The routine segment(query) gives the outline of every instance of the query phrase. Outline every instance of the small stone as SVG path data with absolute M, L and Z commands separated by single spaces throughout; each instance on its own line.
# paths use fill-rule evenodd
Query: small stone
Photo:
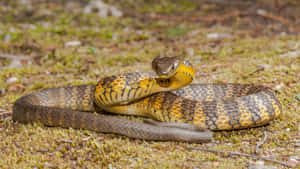
M 7 43 L 9 43 L 11 39 L 11 36 L 8 34 L 6 34 L 4 38 L 4 42 Z
M 9 84 L 10 84 L 14 83 L 18 81 L 18 78 L 14 77 L 12 77 L 6 80 L 8 81 L 5 81 Z
M 0 88 L 0 96 L 3 96 L 5 92 L 5 88 Z
M 224 38 L 228 38 L 232 36 L 230 34 L 220 33 L 210 33 L 205 36 L 209 39 L 215 39 Z
M 9 65 L 8 67 L 11 68 L 19 68 L 23 67 L 23 66 L 20 59 L 13 59 Z
M 300 156 L 290 156 L 289 159 L 291 159 L 300 160 Z M 298 141 L 299 141 L 299 140 L 298 139 Z
M 114 7 L 106 4 L 103 2 L 99 0 L 97 1 L 93 0 L 95 1 L 90 1 L 90 3 L 85 7 L 83 12 L 86 13 L 98 12 L 97 13 L 99 17 L 105 18 L 110 14 L 115 17 L 119 17 L 123 15 L 122 11 L 121 11 Z
M 215 167 L 217 167 L 221 164 L 218 162 L 213 162 L 213 164 L 211 164 Z
M 264 161 L 257 161 L 256 160 L 255 165 L 258 165 L 263 166 L 264 165 Z
M 43 27 L 47 28 L 51 26 L 52 24 L 49 22 L 43 22 L 41 23 Z
M 296 167 L 299 162 L 295 159 L 289 159 L 287 162 L 287 164 L 291 166 L 292 168 Z
M 265 161 L 260 160 L 259 161 L 253 162 L 250 161 L 249 164 L 249 169 L 276 169 L 276 167 L 272 166 L 265 165 L 264 162 Z
M 250 164 L 249 169 L 275 169 L 277 168 L 273 166 L 263 165 L 251 165 Z
M 29 28 L 34 30 L 38 28 L 36 27 L 38 26 L 31 24 L 28 25 Z
M 299 93 L 296 95 L 296 98 L 299 102 L 300 100 L 300 93 Z
M 111 15 L 117 17 L 121 17 L 123 14 L 121 11 L 114 7 L 111 7 L 110 11 L 111 9 Z
M 29 0 L 19 0 L 18 2 L 23 5 L 29 5 Z
M 108 15 L 108 9 L 106 8 L 102 8 L 100 11 L 99 9 L 98 16 L 102 18 L 106 18 Z
M 12 27 L 10 27 L 9 29 L 9 33 L 10 32 L 14 33 L 15 31 L 16 30 Z
M 256 65 L 265 69 L 271 68 L 272 66 L 273 65 L 265 64 L 258 64 Z
M 289 132 L 290 130 L 290 128 L 287 128 L 286 131 Z
M 249 169 L 277 169 L 277 168 L 273 166 L 269 166 L 267 165 L 265 166 L 250 166 Z
M 115 40 L 115 42 L 118 38 L 118 33 L 114 33 L 112 39 L 113 40 Z
M 263 9 L 259 9 L 255 12 L 259 15 L 263 15 L 266 14 L 266 11 Z
M 275 88 L 274 86 L 275 90 L 280 90 L 284 85 L 285 84 L 281 83 L 280 84 L 275 86 Z
M 295 50 L 297 51 L 290 51 L 286 53 L 279 55 L 280 58 L 288 57 L 289 58 L 297 58 L 299 56 L 300 52 L 300 50 Z
M 81 42 L 79 41 L 68 41 L 70 42 L 66 42 L 65 45 L 67 47 L 74 47 L 82 45 L 81 44 Z
M 196 30 L 194 31 L 190 31 L 189 34 L 191 36 L 195 36 L 200 33 L 202 32 L 200 30 Z
M 281 31 L 280 36 L 282 36 L 282 37 L 287 35 L 287 33 L 286 32 L 282 32 Z

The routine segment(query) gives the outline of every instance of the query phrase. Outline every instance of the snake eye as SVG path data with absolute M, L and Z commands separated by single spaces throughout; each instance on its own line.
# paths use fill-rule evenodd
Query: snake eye
M 174 62 L 171 68 L 173 70 L 174 70 L 178 67 L 179 61 L 175 61 L 177 62 Z

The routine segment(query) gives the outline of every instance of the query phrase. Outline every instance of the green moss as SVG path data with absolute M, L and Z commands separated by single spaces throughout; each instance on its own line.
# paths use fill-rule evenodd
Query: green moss
M 176 3 L 174 3 L 171 1 L 163 1 L 160 3 L 154 3 L 145 4 L 142 9 L 141 7 L 139 10 L 142 12 L 155 12 L 162 13 L 160 12 L 169 13 L 176 12 L 187 11 L 191 11 L 195 9 L 196 8 L 196 4 L 192 2 L 181 0 Z
M 178 28 L 170 28 L 167 30 L 167 34 L 173 36 L 177 36 L 185 34 L 187 31 L 188 33 L 188 29 Z

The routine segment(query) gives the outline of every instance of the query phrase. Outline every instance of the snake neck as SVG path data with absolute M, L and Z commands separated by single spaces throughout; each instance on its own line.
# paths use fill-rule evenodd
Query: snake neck
M 188 65 L 180 64 L 178 68 L 176 73 L 171 77 L 167 79 L 156 77 L 150 74 L 146 73 L 130 73 L 117 76 L 112 76 L 101 79 L 98 83 L 95 88 L 94 96 L 96 105 L 108 111 L 115 112 L 118 112 L 112 109 L 118 105 L 126 105 L 132 102 L 159 92 L 175 90 L 183 87 L 191 83 L 194 77 L 194 71 L 192 67 Z
M 178 69 L 176 73 L 171 77 L 167 79 L 161 78 L 157 78 L 157 87 L 156 92 L 169 91 L 178 89 L 183 87 L 191 83 L 194 78 L 195 74 L 194 73 L 194 69 L 190 66 L 184 65 L 186 64 L 181 64 Z

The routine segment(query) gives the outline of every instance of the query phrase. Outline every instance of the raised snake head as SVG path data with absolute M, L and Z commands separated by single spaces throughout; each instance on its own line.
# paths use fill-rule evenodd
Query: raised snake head
M 155 58 L 154 59 L 152 62 L 152 68 L 160 78 L 169 78 L 175 74 L 176 73 L 179 66 L 182 61 L 182 60 L 179 56 L 167 57 L 161 57 L 159 56 Z

